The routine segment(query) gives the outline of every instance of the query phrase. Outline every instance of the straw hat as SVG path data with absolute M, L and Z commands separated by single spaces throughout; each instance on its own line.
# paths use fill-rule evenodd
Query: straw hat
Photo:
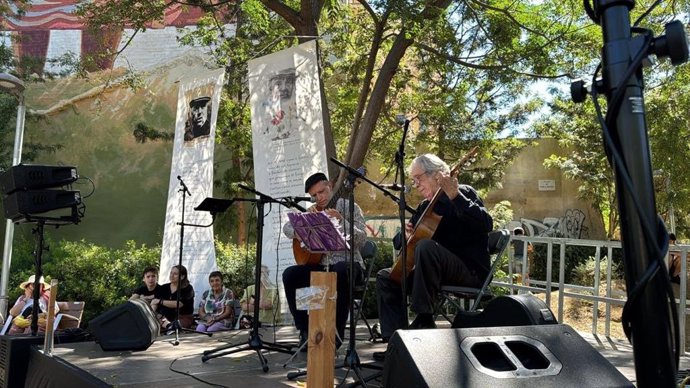
M 21 283 L 19 287 L 19 288 L 23 290 L 24 289 L 30 284 L 34 284 L 35 280 L 35 275 L 31 275 L 28 279 L 27 281 Z M 50 284 L 46 283 L 43 276 L 41 276 L 40 281 L 43 285 L 45 290 L 46 290 L 50 289 Z

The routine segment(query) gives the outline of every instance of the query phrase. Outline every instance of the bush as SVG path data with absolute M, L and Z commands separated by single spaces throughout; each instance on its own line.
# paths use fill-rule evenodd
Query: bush
M 161 254 L 161 246 L 149 247 L 143 245 L 139 246 L 133 241 L 126 242 L 124 248 L 118 249 L 107 248 L 83 241 L 77 242 L 62 241 L 51 252 L 52 259 L 44 264 L 44 273 L 60 280 L 58 300 L 85 301 L 85 308 L 83 322 L 87 322 L 105 311 L 126 301 L 134 289 L 141 284 L 142 272 L 147 266 L 158 266 Z
M 239 245 L 231 243 L 216 242 L 216 259 L 219 270 L 224 274 L 224 285 L 235 293 L 237 298 L 242 297 L 242 293 L 248 285 L 255 284 L 254 272 L 256 260 L 255 253 L 256 245 L 252 244 Z M 276 283 L 276 278 L 270 280 L 276 284 L 280 284 L 281 280 Z M 275 270 L 271 268 L 271 274 L 275 275 Z

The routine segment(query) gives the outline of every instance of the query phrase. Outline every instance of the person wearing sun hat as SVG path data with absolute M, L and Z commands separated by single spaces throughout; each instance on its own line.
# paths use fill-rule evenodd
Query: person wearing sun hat
M 15 317 L 8 331 L 9 335 L 23 334 L 27 334 L 31 332 L 30 324 L 33 302 L 33 293 L 35 281 L 35 275 L 31 275 L 28 279 L 20 284 L 19 288 L 25 292 L 18 298 L 13 306 L 10 310 L 10 315 Z M 42 276 L 38 279 L 41 286 L 39 297 L 39 312 L 43 313 L 47 312 L 47 308 L 50 298 L 50 285 L 46 282 Z M 39 332 L 45 331 L 45 314 L 42 321 L 39 316 Z M 55 314 L 59 309 L 57 303 L 55 305 Z

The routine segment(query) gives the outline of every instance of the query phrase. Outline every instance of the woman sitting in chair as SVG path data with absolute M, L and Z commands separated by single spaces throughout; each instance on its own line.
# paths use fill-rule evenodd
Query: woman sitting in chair
M 10 315 L 14 318 L 10 327 L 7 333 L 8 335 L 31 334 L 31 324 L 33 308 L 33 294 L 35 279 L 35 275 L 31 275 L 27 281 L 21 283 L 19 288 L 25 291 L 16 301 L 14 305 L 10 310 Z M 50 299 L 50 285 L 44 282 L 44 278 L 40 277 L 39 309 L 38 332 L 45 332 L 46 324 L 47 309 Z M 60 309 L 56 303 L 54 311 L 56 315 Z
M 204 292 L 199 306 L 198 311 L 200 321 L 195 330 L 201 332 L 214 332 L 227 329 L 232 327 L 235 317 L 234 311 L 236 303 L 233 292 L 223 286 L 223 278 L 222 273 L 218 271 L 210 272 L 209 279 L 210 289 Z
M 152 300 L 151 305 L 152 309 L 157 312 L 161 326 L 162 332 L 170 328 L 171 324 L 177 319 L 181 328 L 191 328 L 194 321 L 193 316 L 194 294 L 194 290 L 188 279 L 188 270 L 183 266 L 176 265 L 171 268 L 169 277 L 170 283 L 163 284 L 161 287 L 161 297 Z M 178 292 L 179 294 L 179 318 L 176 312 Z

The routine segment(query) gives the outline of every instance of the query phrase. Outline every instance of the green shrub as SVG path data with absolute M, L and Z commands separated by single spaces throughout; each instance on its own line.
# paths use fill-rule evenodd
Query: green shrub
M 596 262 L 594 257 L 589 257 L 587 260 L 576 267 L 573 272 L 572 280 L 574 284 L 583 285 L 594 285 L 595 267 Z M 604 256 L 600 261 L 600 266 L 599 281 L 605 281 L 607 272 L 608 262 L 608 258 Z M 621 268 L 620 264 L 613 261 L 612 264 L 612 279 L 621 278 Z
M 255 283 L 254 272 L 256 260 L 255 253 L 256 245 L 252 244 L 239 245 L 231 243 L 216 242 L 216 259 L 219 270 L 224 274 L 224 285 L 233 291 L 238 298 L 242 296 L 243 290 L 249 285 Z M 271 274 L 275 275 L 276 271 L 271 269 Z M 270 280 L 276 284 L 276 278 Z M 278 284 L 283 281 L 279 279 Z
M 105 311 L 126 301 L 134 289 L 141 284 L 142 272 L 147 266 L 158 266 L 161 254 L 161 246 L 149 247 L 143 245 L 139 246 L 133 241 L 126 242 L 124 248 L 118 249 L 112 249 L 99 246 L 84 241 L 74 242 L 63 241 L 58 244 L 50 251 L 52 258 L 43 265 L 44 273 L 58 279 L 60 283 L 57 299 L 62 300 L 85 301 L 85 308 L 83 322 L 87 322 Z M 159 283 L 164 282 L 159 275 Z

